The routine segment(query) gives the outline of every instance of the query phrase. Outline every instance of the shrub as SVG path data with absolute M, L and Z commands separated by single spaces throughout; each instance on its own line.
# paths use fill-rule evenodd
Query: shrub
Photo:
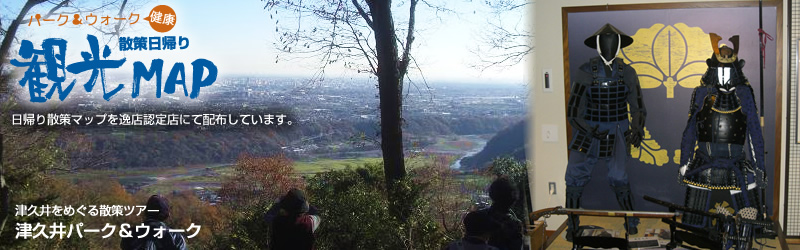
M 519 193 L 519 200 L 512 206 L 512 210 L 520 220 L 527 221 L 528 204 L 530 200 L 528 177 L 526 165 L 509 156 L 501 157 L 494 159 L 488 171 L 497 177 L 507 177 L 510 181 L 516 185 Z
M 399 193 L 398 207 L 409 208 L 408 221 L 401 221 L 397 211 L 391 211 L 387 196 L 382 164 L 366 164 L 362 167 L 321 173 L 308 180 L 308 190 L 312 204 L 318 207 L 323 221 L 317 233 L 317 249 L 439 249 L 447 239 L 439 226 L 428 213 L 428 203 L 421 194 L 425 189 L 425 185 L 407 178 L 395 184 Z

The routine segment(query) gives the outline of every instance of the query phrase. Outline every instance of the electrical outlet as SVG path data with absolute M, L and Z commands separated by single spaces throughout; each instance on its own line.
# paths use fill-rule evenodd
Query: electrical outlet
M 549 182 L 549 194 L 551 195 L 555 195 L 556 193 L 556 182 Z
M 552 124 L 543 124 L 541 134 L 542 132 L 542 137 L 544 142 L 558 142 L 558 128 L 556 125 Z

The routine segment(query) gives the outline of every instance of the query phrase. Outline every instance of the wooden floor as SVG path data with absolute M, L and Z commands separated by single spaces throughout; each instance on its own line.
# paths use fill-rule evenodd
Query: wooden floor
M 598 226 L 607 229 L 611 229 L 619 232 L 624 239 L 623 218 L 603 217 L 599 217 L 581 216 L 581 226 L 591 225 Z M 630 238 L 642 237 L 647 229 L 669 229 L 668 225 L 664 223 L 659 219 L 641 219 L 640 224 L 638 227 L 639 235 L 631 235 Z M 547 249 L 571 249 L 572 243 L 565 240 L 566 229 L 552 235 L 557 235 L 555 239 Z M 759 240 L 768 247 L 761 247 L 757 245 L 753 245 L 755 249 L 782 249 L 777 239 Z M 796 245 L 791 245 L 788 249 L 796 249 L 800 250 L 800 246 Z M 657 248 L 647 248 L 650 249 L 659 249 Z

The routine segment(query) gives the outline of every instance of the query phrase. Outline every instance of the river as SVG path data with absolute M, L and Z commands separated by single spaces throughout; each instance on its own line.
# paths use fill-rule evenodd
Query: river
M 487 143 L 487 140 L 482 137 L 483 136 L 477 135 L 467 135 L 462 137 L 471 141 L 476 144 L 475 145 L 472 149 L 468 151 L 462 156 L 453 163 L 450 167 L 452 169 L 458 169 L 462 168 L 460 163 L 462 159 L 472 156 L 478 153 L 483 150 Z

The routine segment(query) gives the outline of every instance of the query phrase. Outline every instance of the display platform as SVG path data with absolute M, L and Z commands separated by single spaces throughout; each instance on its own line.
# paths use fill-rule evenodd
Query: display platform
M 654 237 L 659 238 L 662 243 L 670 240 L 658 237 L 658 232 L 669 232 L 669 226 L 661 221 L 661 219 L 651 218 L 640 219 L 639 234 L 630 236 L 629 242 L 643 241 L 641 238 L 649 238 Z M 611 234 L 618 233 L 620 237 L 624 237 L 623 218 L 585 216 L 581 216 L 581 222 L 582 226 L 592 226 L 603 229 Z M 547 240 L 552 242 L 547 247 L 547 249 L 572 249 L 572 243 L 566 240 L 566 220 L 563 225 L 558 228 L 560 229 Z M 773 239 L 758 240 L 765 245 L 762 249 L 791 249 L 785 242 L 782 237 Z M 633 249 L 667 249 L 662 246 L 656 247 L 632 248 Z M 756 244 L 752 247 L 756 249 L 761 249 L 760 245 Z M 785 248 L 781 247 L 781 240 Z M 794 248 L 800 249 L 800 245 Z M 686 248 L 677 248 L 680 249 L 688 249 Z

